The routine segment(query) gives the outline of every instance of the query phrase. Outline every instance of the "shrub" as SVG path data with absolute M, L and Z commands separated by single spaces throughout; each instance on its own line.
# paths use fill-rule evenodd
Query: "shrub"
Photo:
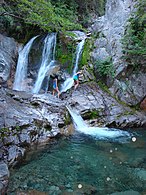
M 115 75 L 115 71 L 112 61 L 112 59 L 110 57 L 104 60 L 97 60 L 95 64 L 96 68 L 99 73 L 100 76 L 111 76 L 113 79 Z

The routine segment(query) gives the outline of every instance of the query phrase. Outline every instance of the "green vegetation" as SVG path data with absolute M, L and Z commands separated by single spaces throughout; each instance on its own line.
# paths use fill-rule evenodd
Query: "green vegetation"
M 96 110 L 92 110 L 90 114 L 90 119 L 96 119 L 99 115 L 98 111 Z
M 16 133 L 21 131 L 19 130 L 21 130 L 19 126 L 14 126 L 16 127 L 11 127 L 11 129 L 8 127 L 4 127 L 0 129 L 0 137 L 3 138 L 9 136 L 11 134 L 16 134 Z
M 84 47 L 81 60 L 79 64 L 79 68 L 81 69 L 81 67 L 88 64 L 90 60 L 90 56 L 89 53 L 90 55 L 91 46 L 92 42 L 91 44 L 91 40 L 87 39 L 84 45 Z
M 82 116 L 84 119 L 85 120 L 92 119 L 96 119 L 101 115 L 99 114 L 103 112 L 103 110 L 99 108 L 97 111 L 96 109 L 90 110 L 82 115 Z
M 51 1 L 41 0 L 34 1 L 24 0 L 15 0 L 15 3 L 17 3 L 18 11 L 21 11 L 19 12 L 23 14 L 20 16 L 24 18 L 25 15 L 25 21 L 30 24 L 34 24 L 46 31 L 58 31 L 71 30 L 75 28 L 80 28 L 81 30 L 81 26 L 77 23 L 75 23 L 77 20 L 77 15 L 75 11 L 76 10 L 74 10 L 67 8 L 67 5 L 60 2 L 54 5 L 52 5 Z
M 70 7 L 63 1 L 56 1 L 56 3 L 53 2 L 55 1 L 45 0 L 38 0 L 34 1 L 26 0 L 10 0 L 12 1 L 5 0 L 0 9 L 1 13 L 1 26 L 3 31 L 7 31 L 8 34 L 10 34 L 18 39 L 24 39 L 24 37 L 31 38 L 29 37 L 35 34 L 35 33 L 38 34 L 40 32 L 53 32 L 51 31 L 60 32 L 58 31 L 64 32 L 68 30 L 80 29 L 81 31 L 82 27 L 78 21 L 77 12 L 74 7 Z
M 67 125 L 71 124 L 71 120 L 72 122 L 70 114 L 67 112 L 66 111 L 64 124 Z
M 70 39 L 68 41 L 67 37 L 63 36 L 60 36 L 58 40 L 58 42 L 56 48 L 56 60 L 57 60 L 63 65 L 63 69 L 64 67 L 70 74 L 72 71 L 72 67 L 73 69 L 72 65 L 73 67 L 72 60 L 75 53 L 76 47 L 76 46 L 74 41 Z
M 112 59 L 110 58 L 108 58 L 104 60 L 97 60 L 95 64 L 95 65 L 97 69 L 97 71 L 98 71 L 100 76 L 111 76 L 113 79 L 115 75 L 114 65 L 113 67 Z
M 146 14 L 145 10 L 146 6 L 146 1 L 144 0 L 139 0 L 139 2 L 137 5 L 137 10 L 130 19 L 129 21 L 129 25 L 127 27 L 127 31 L 126 29 L 125 35 L 122 41 L 123 45 L 123 56 L 129 65 L 130 65 L 135 69 L 139 68 L 143 65 L 145 64 L 146 60 Z
M 99 80 L 98 85 L 102 90 L 106 92 L 110 95 L 112 96 L 112 95 L 107 85 L 104 83 L 100 81 Z
M 87 0 L 70 0 L 76 2 L 77 6 L 77 8 L 79 15 L 78 17 L 80 22 L 84 27 L 88 27 L 91 17 L 92 17 L 93 20 L 93 17 L 99 15 L 97 16 L 101 16 L 104 15 L 105 9 L 105 4 L 106 0 L 89 0 L 91 1 Z
M 36 1 L 28 0 L 3 0 L 0 4 L 0 21 L 1 33 L 6 32 L 10 35 L 17 39 L 21 40 L 28 39 L 34 35 L 44 32 L 61 32 L 65 33 L 65 31 L 72 30 L 83 30 L 83 27 L 86 27 L 86 22 L 87 21 L 90 20 L 90 14 L 102 15 L 104 12 L 105 0 L 101 0 L 97 1 L 93 0 L 89 1 L 77 0 L 35 0 Z M 84 19 L 87 18 L 85 22 Z
M 2 138 L 8 134 L 10 130 L 9 129 L 9 128 L 4 127 L 0 129 L 0 137 Z

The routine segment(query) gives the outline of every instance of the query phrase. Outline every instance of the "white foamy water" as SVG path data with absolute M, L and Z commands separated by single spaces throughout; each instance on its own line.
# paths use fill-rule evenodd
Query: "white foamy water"
M 54 67 L 55 60 L 54 62 L 55 56 L 54 58 L 55 53 L 56 41 L 56 33 L 50 33 L 52 34 L 48 34 L 48 37 L 47 35 L 44 41 L 44 46 L 42 56 L 42 60 L 36 81 L 34 85 L 34 87 L 32 91 L 34 93 L 38 93 L 40 91 L 42 84 L 47 72 L 49 72 L 50 68 L 52 68 L 53 65 Z
M 67 78 L 63 84 L 61 86 L 61 90 L 59 91 L 64 92 L 65 92 L 72 87 L 74 82 L 73 79 L 73 75 L 77 72 L 78 68 L 79 59 L 80 59 L 82 52 L 85 41 L 85 39 L 83 39 L 77 46 L 75 56 L 74 68 L 73 70 L 72 77 Z
M 74 112 L 71 108 L 67 107 L 67 108 L 73 119 L 73 121 L 75 125 L 76 130 L 82 133 L 93 136 L 94 137 L 102 139 L 106 139 L 109 138 L 107 139 L 119 138 L 123 137 L 127 138 L 131 137 L 130 133 L 128 133 L 128 132 L 117 129 L 110 128 L 104 127 L 89 127 L 85 122 L 81 116 L 75 111 Z
M 64 92 L 65 92 L 72 87 L 74 82 L 73 77 L 69 77 L 69 79 L 68 77 L 62 85 L 61 88 L 61 93 Z
M 25 79 L 26 81 L 27 76 L 28 60 L 29 53 L 31 48 L 34 41 L 38 36 L 36 36 L 32 38 L 24 47 L 19 53 L 18 61 L 17 63 L 17 67 L 15 75 L 15 79 L 13 87 L 14 90 L 23 91 L 25 91 L 27 87 L 26 86 Z
M 73 72 L 73 75 L 77 72 L 78 68 L 79 59 L 80 59 L 82 52 L 85 41 L 85 39 L 83 39 L 77 46 L 76 50 L 75 61 Z

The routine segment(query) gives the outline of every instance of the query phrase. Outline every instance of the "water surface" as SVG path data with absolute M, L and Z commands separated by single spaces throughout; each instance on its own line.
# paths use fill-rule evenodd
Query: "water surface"
M 37 150 L 28 154 L 26 160 L 21 165 L 14 168 L 11 172 L 8 194 L 12 195 L 22 191 L 31 193 L 32 192 L 44 192 L 49 195 L 66 194 L 80 195 L 85 194 L 103 195 L 128 191 L 128 194 L 134 195 L 134 193 L 139 192 L 139 194 L 146 194 L 146 131 L 144 129 L 138 131 L 134 135 L 129 141 L 124 142 L 109 140 L 100 140 L 88 135 L 85 135 L 77 132 L 69 138 L 62 138 L 50 145 L 45 146 L 45 148 Z

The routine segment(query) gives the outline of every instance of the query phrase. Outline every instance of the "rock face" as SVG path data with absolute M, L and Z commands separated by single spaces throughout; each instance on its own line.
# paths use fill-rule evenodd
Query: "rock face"
M 136 1 L 130 0 L 107 0 L 106 6 L 105 15 L 95 20 L 91 27 L 89 29 L 97 38 L 94 43 L 94 49 L 91 54 L 93 61 L 100 60 L 104 60 L 111 56 L 112 62 L 115 68 L 115 78 L 113 82 L 107 81 L 107 83 L 110 83 L 110 88 L 111 92 L 115 94 L 117 98 L 129 105 L 134 106 L 138 104 L 142 101 L 146 94 L 146 71 L 144 67 L 138 72 L 133 72 L 122 58 L 122 45 L 121 40 L 123 37 L 128 20 L 133 12 L 135 11 L 135 7 Z
M 9 173 L 8 167 L 6 163 L 0 162 L 0 190 L 1 194 L 5 194 L 6 187 L 8 183 Z
M 12 38 L 6 37 L 0 34 L 0 84 L 4 84 L 8 85 L 12 84 L 9 82 L 8 84 L 8 81 L 11 81 L 11 76 L 13 79 L 14 75 L 10 75 L 12 74 L 15 72 L 13 71 L 12 73 L 12 71 L 15 67 L 16 62 L 18 53 L 18 45 L 14 39 Z
M 117 102 L 112 94 L 105 92 L 99 88 L 96 83 L 90 82 L 92 83 L 86 84 L 81 85 L 83 86 L 79 86 L 78 90 L 74 91 L 72 94 L 71 98 L 69 97 L 67 101 L 71 106 L 76 108 L 81 114 L 82 116 L 86 121 L 87 118 L 87 122 L 94 126 L 99 126 L 118 127 L 122 128 L 127 127 L 136 127 L 145 126 L 146 124 L 146 116 L 142 113 L 128 107 L 119 102 Z
M 15 160 L 24 155 L 26 145 L 29 146 L 33 143 L 42 142 L 46 141 L 60 133 L 60 128 L 65 127 L 66 108 L 64 102 L 53 96 L 49 94 L 43 95 L 37 95 L 27 94 L 23 92 L 14 91 L 6 89 L 0 89 L 0 125 L 1 133 L 0 131 L 1 137 L 1 148 L 0 152 L 1 158 L 10 164 L 12 164 Z M 4 157 L 7 152 L 8 156 L 6 158 Z M 3 147 L 7 145 L 9 147 Z
M 94 60 L 100 59 L 103 60 L 107 58 L 108 57 L 112 57 L 114 66 L 117 68 L 116 73 L 117 75 L 124 69 L 125 65 L 121 59 L 120 61 L 120 59 L 122 55 L 121 38 L 123 37 L 125 29 L 125 26 L 129 18 L 131 13 L 134 11 L 134 7 L 135 3 L 131 0 L 108 0 L 106 4 L 106 8 L 105 15 L 101 17 L 100 16 L 97 20 L 96 19 L 92 25 L 90 30 L 94 33 L 96 32 L 99 36 L 94 43 L 95 50 L 94 48 L 92 55 L 92 56 Z

